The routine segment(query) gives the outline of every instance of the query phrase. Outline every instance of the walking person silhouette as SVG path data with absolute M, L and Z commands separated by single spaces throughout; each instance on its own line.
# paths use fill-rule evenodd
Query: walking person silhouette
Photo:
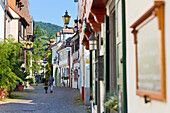
M 51 74 L 48 81 L 49 83 L 50 89 L 50 93 L 53 93 L 53 83 L 54 79 Z

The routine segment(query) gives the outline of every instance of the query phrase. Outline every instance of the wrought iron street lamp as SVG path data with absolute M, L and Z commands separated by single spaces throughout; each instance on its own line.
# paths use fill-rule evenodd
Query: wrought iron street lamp
M 90 38 L 88 39 L 89 41 L 89 49 L 92 50 L 97 50 L 97 41 L 96 37 L 95 37 L 93 32 L 92 31 Z
M 62 16 L 65 26 L 66 25 L 68 25 L 70 21 L 71 16 L 69 16 L 67 10 L 66 11 L 64 16 Z

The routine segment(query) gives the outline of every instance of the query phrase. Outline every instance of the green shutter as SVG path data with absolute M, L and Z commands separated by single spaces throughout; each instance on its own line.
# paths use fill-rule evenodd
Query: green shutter
M 105 29 L 104 34 L 105 32 L 104 39 L 104 46 L 105 50 L 104 57 L 104 76 L 105 90 L 107 93 L 109 90 L 109 63 L 110 65 L 109 60 L 109 18 L 106 14 L 105 17 Z

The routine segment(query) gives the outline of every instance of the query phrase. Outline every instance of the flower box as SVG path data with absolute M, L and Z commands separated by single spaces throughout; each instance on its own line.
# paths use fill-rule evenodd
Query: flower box
M 17 85 L 17 90 L 19 91 L 23 91 L 24 89 L 24 85 Z

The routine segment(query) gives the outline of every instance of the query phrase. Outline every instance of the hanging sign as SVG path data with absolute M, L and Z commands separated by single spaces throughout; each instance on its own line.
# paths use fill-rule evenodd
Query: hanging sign
M 27 42 L 24 44 L 24 50 L 29 50 L 27 51 L 32 50 L 33 50 L 33 42 L 29 41 L 25 41 Z

